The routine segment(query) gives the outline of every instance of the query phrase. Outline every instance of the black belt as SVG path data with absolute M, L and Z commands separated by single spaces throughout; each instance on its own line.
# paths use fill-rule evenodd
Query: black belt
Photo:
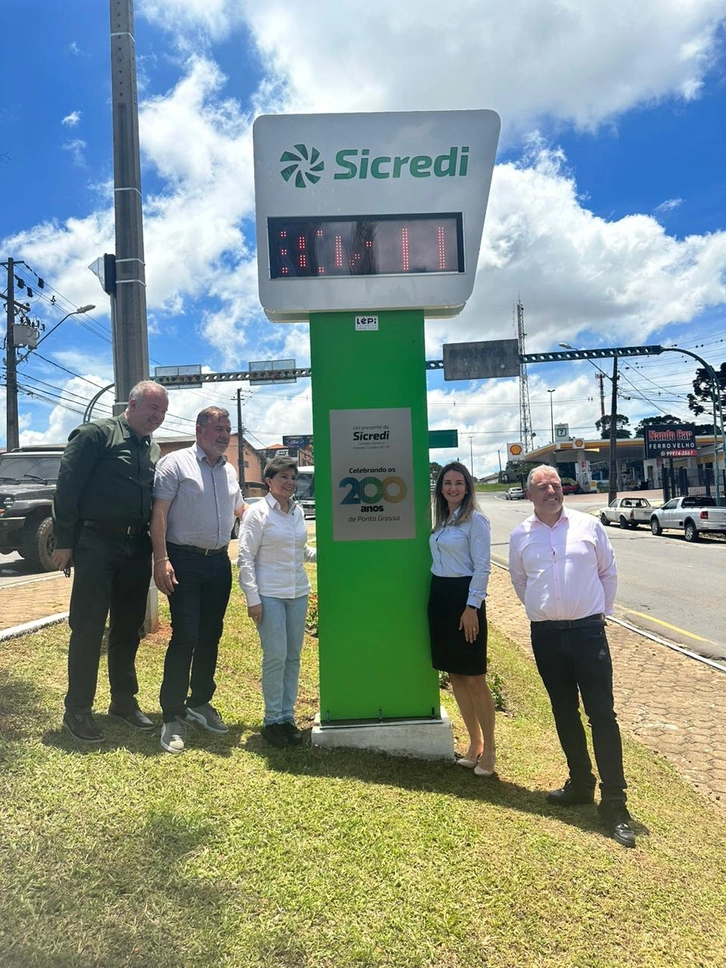
M 590 626 L 604 625 L 605 619 L 603 613 L 598 613 L 578 619 L 572 620 L 551 620 L 532 622 L 531 624 L 538 627 L 556 630 L 564 630 L 573 629 Z
M 80 523 L 85 527 L 94 530 L 115 534 L 127 535 L 129 536 L 146 534 L 148 531 L 148 525 L 143 525 L 139 524 L 133 525 L 127 525 L 95 520 L 84 520 Z
M 228 549 L 228 545 L 225 545 L 219 548 L 209 549 L 183 544 L 177 544 L 167 541 L 167 547 L 188 551 L 206 556 L 216 555 L 217 554 L 226 553 Z

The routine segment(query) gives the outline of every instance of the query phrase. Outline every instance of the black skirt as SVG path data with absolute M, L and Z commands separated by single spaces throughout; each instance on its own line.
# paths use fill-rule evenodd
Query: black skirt
M 467 577 L 461 578 L 444 578 L 432 575 L 428 605 L 428 610 L 432 663 L 434 669 L 462 675 L 481 675 L 487 672 L 487 626 L 485 602 L 479 608 L 479 634 L 473 643 L 466 642 L 463 631 L 458 628 L 460 619 L 466 605 L 471 579 Z

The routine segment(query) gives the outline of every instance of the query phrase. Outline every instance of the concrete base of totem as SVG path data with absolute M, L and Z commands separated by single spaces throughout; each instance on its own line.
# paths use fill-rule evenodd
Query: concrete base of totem
M 440 712 L 441 719 L 425 719 L 405 720 L 387 723 L 359 723 L 322 725 L 318 714 L 312 730 L 312 743 L 316 746 L 330 748 L 342 748 L 366 750 L 423 759 L 454 761 L 454 737 L 450 719 L 443 707 Z

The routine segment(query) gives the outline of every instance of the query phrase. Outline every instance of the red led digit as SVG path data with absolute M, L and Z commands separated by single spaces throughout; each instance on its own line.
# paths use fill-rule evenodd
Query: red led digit
M 343 268 L 343 248 L 342 235 L 335 235 L 334 252 L 334 262 L 336 268 Z
M 444 270 L 446 269 L 446 252 L 445 231 L 444 226 L 440 225 L 438 228 L 438 247 L 439 269 Z
M 299 251 L 304 251 L 306 247 L 306 240 L 304 235 L 300 235 L 298 238 L 298 247 Z

